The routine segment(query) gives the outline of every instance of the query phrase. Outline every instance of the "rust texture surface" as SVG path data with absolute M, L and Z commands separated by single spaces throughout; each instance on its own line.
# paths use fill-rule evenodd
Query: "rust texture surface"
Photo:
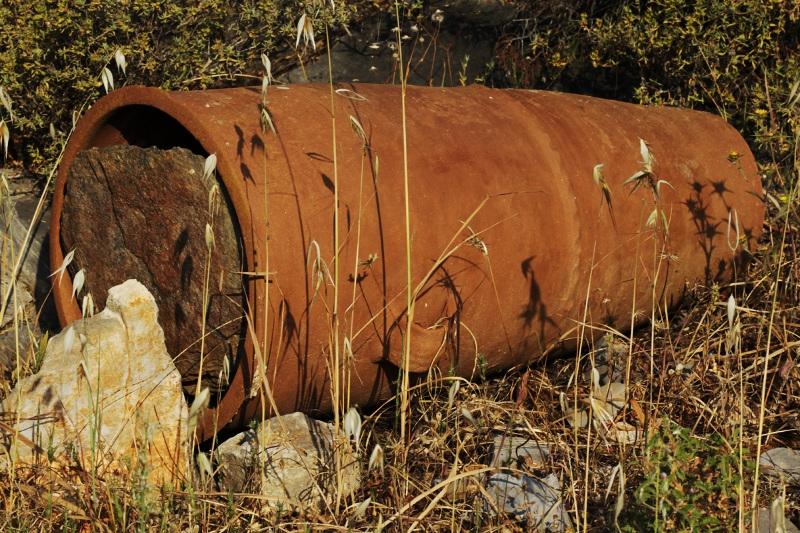
M 489 372 L 536 360 L 547 353 L 575 347 L 579 321 L 625 327 L 633 310 L 648 317 L 655 296 L 658 305 L 676 305 L 689 284 L 727 279 L 736 260 L 756 245 L 764 217 L 763 194 L 754 159 L 741 136 L 721 119 L 709 114 L 678 109 L 646 107 L 562 93 L 473 88 L 408 88 L 408 171 L 412 244 L 412 272 L 416 298 L 410 370 L 421 373 L 432 367 L 470 377 L 484 358 Z M 343 357 L 352 387 L 349 403 L 367 406 L 391 395 L 402 351 L 406 285 L 401 90 L 396 86 L 350 85 L 331 95 L 327 85 L 297 85 L 269 91 L 268 109 L 277 133 L 262 130 L 259 89 L 248 88 L 173 93 L 138 87 L 121 89 L 100 100 L 82 119 L 67 148 L 57 181 L 51 236 L 51 263 L 59 266 L 65 250 L 61 238 L 63 197 L 71 166 L 82 149 L 120 144 L 186 148 L 201 155 L 216 153 L 220 175 L 241 228 L 250 328 L 229 389 L 203 420 L 200 436 L 209 437 L 217 427 L 240 424 L 261 413 L 257 386 L 266 380 L 278 411 L 328 412 L 332 408 L 329 379 L 334 283 L 338 283 L 338 342 L 352 347 L 352 357 Z M 79 316 L 67 275 L 54 288 L 61 320 L 66 323 Z M 637 189 L 623 182 L 644 168 L 640 138 L 649 146 L 653 171 Z M 338 270 L 334 262 L 334 191 L 338 191 L 339 237 Z M 611 194 L 607 197 L 594 178 L 598 164 Z M 657 199 L 647 181 L 662 181 Z

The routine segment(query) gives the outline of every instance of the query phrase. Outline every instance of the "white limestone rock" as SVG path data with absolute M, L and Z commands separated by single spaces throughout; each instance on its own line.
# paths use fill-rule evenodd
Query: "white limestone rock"
M 15 455 L 18 461 L 29 462 L 44 461 L 48 457 L 76 459 L 84 469 L 103 475 L 121 472 L 144 474 L 151 487 L 180 482 L 187 470 L 188 452 L 187 405 L 183 395 L 180 376 L 166 350 L 163 332 L 157 321 L 158 309 L 153 297 L 142 284 L 133 279 L 109 289 L 106 309 L 93 317 L 76 321 L 50 340 L 39 372 L 20 381 L 0 406 L 0 411 L 6 412 L 6 422 L 16 428 L 19 437 L 9 444 L 7 458 Z
M 215 455 L 222 490 L 234 492 L 249 492 L 261 494 L 274 506 L 295 509 L 307 509 L 318 508 L 331 500 L 336 491 L 335 457 L 338 452 L 342 467 L 342 496 L 353 493 L 360 486 L 360 470 L 356 457 L 349 444 L 342 436 L 334 438 L 334 425 L 309 418 L 299 412 L 269 419 L 258 428 L 245 431 L 225 441 L 217 448 Z

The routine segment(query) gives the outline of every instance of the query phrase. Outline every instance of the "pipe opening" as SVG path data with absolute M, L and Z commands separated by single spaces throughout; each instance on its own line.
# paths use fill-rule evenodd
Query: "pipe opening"
M 75 255 L 70 270 L 73 277 L 82 269 L 85 276 L 84 290 L 77 298 L 79 305 L 86 294 L 91 293 L 97 309 L 104 308 L 108 289 L 130 278 L 139 279 L 153 294 L 159 309 L 159 321 L 164 331 L 166 346 L 182 376 L 185 392 L 194 393 L 202 362 L 202 386 L 210 389 L 212 399 L 224 393 L 242 354 L 246 330 L 245 315 L 245 292 L 241 273 L 244 269 L 242 238 L 236 215 L 221 178 L 203 179 L 206 153 L 194 137 L 172 117 L 152 107 L 134 105 L 119 109 L 99 126 L 83 150 L 71 161 L 65 186 L 60 239 L 65 254 L 74 249 Z
M 194 136 L 175 119 L 167 114 L 153 107 L 144 105 L 129 105 L 117 110 L 105 120 L 92 137 L 87 146 L 92 147 L 103 147 L 120 144 L 126 144 L 145 148 L 152 147 L 164 150 L 179 147 L 184 148 L 196 154 L 204 157 L 208 155 Z

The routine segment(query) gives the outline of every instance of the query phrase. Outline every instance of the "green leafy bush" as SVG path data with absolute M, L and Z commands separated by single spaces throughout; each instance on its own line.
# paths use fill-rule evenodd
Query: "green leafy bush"
M 772 176 L 791 162 L 800 120 L 789 99 L 800 76 L 800 5 L 794 0 L 671 0 L 637 1 L 505 0 L 520 9 L 517 20 L 498 29 L 494 65 L 484 79 L 489 85 L 556 89 L 632 101 L 688 106 L 720 113 L 744 134 Z M 338 0 L 332 13 L 327 0 L 180 0 L 31 0 L 0 3 L 0 51 L 0 86 L 5 87 L 17 107 L 12 130 L 12 155 L 35 165 L 51 160 L 71 125 L 72 113 L 103 93 L 100 75 L 119 48 L 128 59 L 127 78 L 112 68 L 118 84 L 141 83 L 175 90 L 258 82 L 259 56 L 266 51 L 276 72 L 298 59 L 294 49 L 297 23 L 303 12 L 316 13 L 313 19 L 319 37 L 326 22 L 340 36 L 343 27 L 379 13 L 393 21 L 393 0 Z M 425 13 L 427 2 L 407 0 L 400 2 L 406 17 L 416 17 L 419 24 L 435 25 Z M 469 33 L 468 27 L 449 30 Z
M 499 42 L 496 83 L 500 85 L 553 88 L 646 103 L 661 103 L 709 110 L 723 116 L 744 133 L 768 171 L 790 165 L 800 124 L 795 102 L 790 102 L 791 91 L 800 78 L 800 4 L 793 0 L 743 0 L 735 2 L 724 0 L 667 0 L 615 2 L 572 2 L 561 0 L 555 2 L 533 1 L 520 16 L 521 22 L 506 28 L 506 37 Z
M 643 103 L 663 103 L 708 109 L 726 118 L 746 134 L 763 159 L 779 165 L 793 160 L 793 138 L 799 131 L 796 112 L 787 104 L 793 84 L 800 80 L 800 5 L 794 0 L 746 0 L 738 2 L 703 0 L 692 2 L 672 0 L 626 4 L 610 18 L 585 22 L 585 27 L 590 36 L 595 66 L 625 75 L 636 99 Z
M 635 492 L 636 501 L 622 516 L 625 531 L 732 531 L 737 529 L 739 517 L 738 510 L 740 481 L 738 453 L 719 434 L 706 438 L 695 435 L 691 430 L 666 420 L 648 443 L 644 460 L 644 476 Z M 750 477 L 753 466 L 752 461 L 742 460 L 742 468 L 746 478 Z M 736 443 L 738 439 L 733 438 L 730 442 Z
M 51 160 L 71 126 L 73 113 L 103 94 L 101 71 L 108 65 L 118 84 L 144 84 L 172 89 L 199 88 L 229 84 L 259 83 L 259 56 L 266 52 L 273 60 L 273 69 L 280 68 L 282 57 L 295 57 L 294 46 L 297 22 L 304 11 L 320 13 L 313 19 L 320 33 L 323 23 L 344 23 L 354 18 L 358 11 L 339 2 L 335 12 L 320 8 L 321 2 L 294 0 L 245 0 L 234 2 L 223 0 L 28 0 L 0 3 L 0 86 L 4 87 L 14 103 L 15 120 L 12 129 L 12 154 L 36 166 Z M 128 59 L 126 77 L 112 67 L 114 53 L 119 48 Z M 247 73 L 256 78 L 248 81 Z

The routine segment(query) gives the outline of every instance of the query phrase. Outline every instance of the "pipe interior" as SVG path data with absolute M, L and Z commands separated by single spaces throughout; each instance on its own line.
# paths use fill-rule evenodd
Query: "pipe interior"
M 207 153 L 193 135 L 176 120 L 167 114 L 155 108 L 144 105 L 130 105 L 115 111 L 96 132 L 88 146 L 101 147 L 117 144 L 126 144 L 143 147 L 154 147 L 165 150 L 178 147 L 185 148 L 198 155 L 206 157 Z

